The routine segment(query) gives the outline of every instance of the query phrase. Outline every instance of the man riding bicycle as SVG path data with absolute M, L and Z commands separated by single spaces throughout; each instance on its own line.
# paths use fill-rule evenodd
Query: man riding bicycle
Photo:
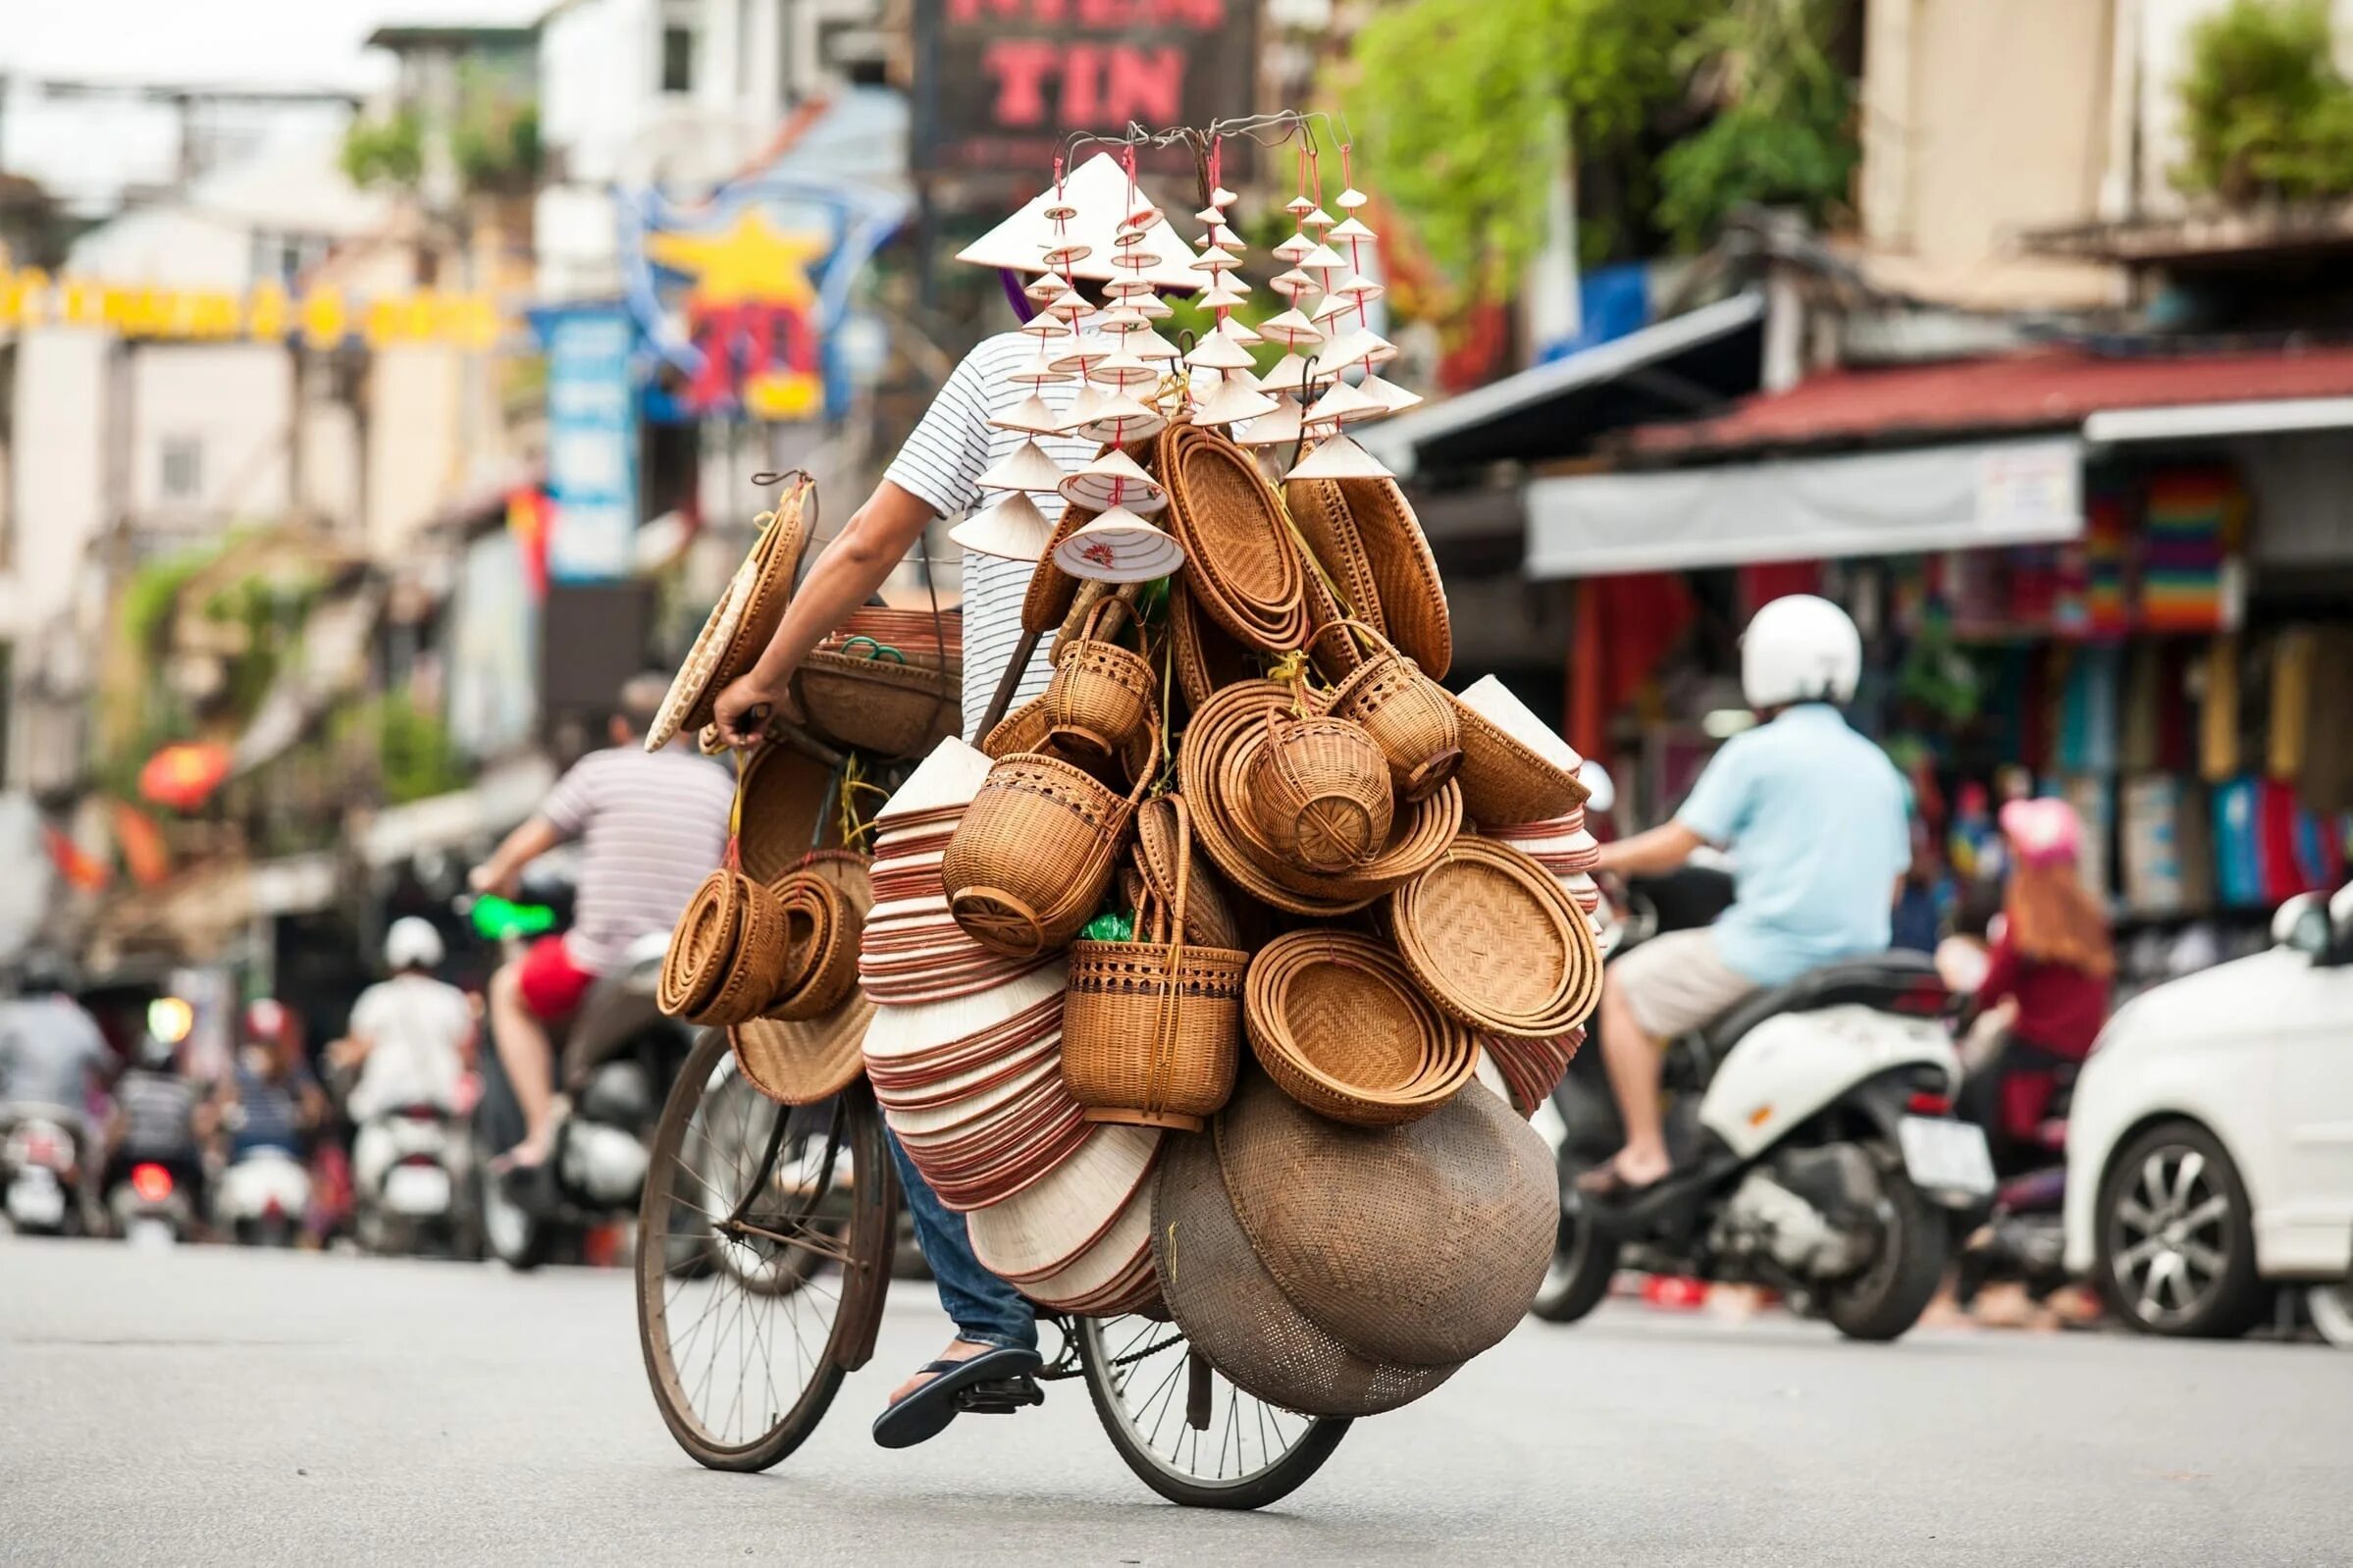
M 512 897 L 525 867 L 562 843 L 578 840 L 584 852 L 571 930 L 543 939 L 495 973 L 489 989 L 489 1010 L 495 1048 L 526 1122 L 525 1139 L 498 1161 L 501 1171 L 526 1172 L 542 1167 L 550 1152 L 556 1114 L 551 1027 L 567 1022 L 597 979 L 618 967 L 633 945 L 647 934 L 668 934 L 703 877 L 724 853 L 733 797 L 727 775 L 681 744 L 649 755 L 642 745 L 667 692 L 666 678 L 643 674 L 624 685 L 608 727 L 609 748 L 586 755 L 558 781 L 536 815 L 515 829 L 470 877 L 476 892 Z
M 1726 1012 L 1744 997 L 1835 960 L 1887 949 L 1893 901 L 1910 861 L 1906 782 L 1882 751 L 1849 726 L 1835 706 L 1853 700 L 1861 669 L 1860 635 L 1842 608 L 1815 596 L 1790 596 L 1758 609 L 1742 641 L 1744 697 L 1764 722 L 1727 742 L 1709 762 L 1672 821 L 1601 847 L 1596 869 L 1625 875 L 1657 875 L 1681 866 L 1703 843 L 1728 847 L 1736 863 L 1737 902 L 1710 927 L 1666 933 L 1639 946 L 1606 968 L 1599 1021 L 1604 1066 L 1626 1128 L 1626 1142 L 1612 1163 L 1590 1173 L 1579 1184 L 1595 1197 L 1621 1196 L 1657 1181 L 1671 1171 L 1659 1101 L 1662 1051 L 1668 1042 Z

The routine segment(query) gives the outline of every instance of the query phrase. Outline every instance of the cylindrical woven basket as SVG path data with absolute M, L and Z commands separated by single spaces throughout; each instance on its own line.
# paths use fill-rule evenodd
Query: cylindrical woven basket
M 1385 757 L 1394 787 L 1406 802 L 1422 801 L 1454 776 L 1462 761 L 1459 722 L 1446 693 L 1369 626 L 1341 621 L 1340 629 L 1365 636 L 1373 652 L 1323 700 L 1326 712 L 1360 724 Z
M 1364 1127 L 1396 1125 L 1425 1116 L 1451 1097 L 1476 1071 L 1476 1046 L 1469 1035 L 1422 996 L 1413 975 L 1386 946 L 1369 937 L 1332 930 L 1304 930 L 1279 937 L 1253 957 L 1247 978 L 1244 1022 L 1256 1058 L 1279 1086 L 1304 1106 L 1333 1120 Z
M 816 652 L 809 653 L 792 678 L 793 695 L 811 729 L 841 744 L 895 758 L 920 758 L 943 740 L 961 732 L 961 666 L 927 667 L 862 653 Z
M 1246 810 L 1280 859 L 1325 876 L 1363 868 L 1387 846 L 1395 805 L 1387 763 L 1377 744 L 1358 724 L 1327 715 L 1292 716 L 1278 708 L 1267 714 L 1267 733 L 1247 777 Z
M 1063 1070 L 1065 1084 L 1093 1121 L 1197 1131 L 1230 1095 L 1239 1046 L 1241 998 L 1250 955 L 1242 950 L 1187 946 L 1185 932 L 1190 904 L 1189 816 L 1179 797 L 1176 798 L 1176 886 L 1173 904 L 1149 898 L 1137 909 L 1137 941 L 1079 941 L 1071 948 L 1071 981 L 1064 1025 Z
M 657 983 L 656 1006 L 668 1017 L 687 1018 L 715 998 L 733 957 L 742 924 L 741 878 L 723 868 L 710 872 L 696 890 L 674 927 Z
M 825 878 L 805 870 L 788 876 L 777 892 L 787 914 L 808 910 L 815 942 L 797 985 L 776 997 L 764 1011 L 770 1016 L 789 1022 L 828 1016 L 857 987 L 863 921 L 860 910 Z
M 1107 759 L 1126 754 L 1138 739 L 1148 737 L 1154 729 L 1158 682 L 1154 670 L 1141 654 L 1111 641 L 1118 617 L 1127 614 L 1125 602 L 1115 598 L 1100 601 L 1089 614 L 1080 637 L 1063 645 L 1055 656 L 1055 672 L 1043 696 L 1050 744 L 1072 758 Z
M 731 870 L 736 889 L 735 896 L 741 910 L 740 929 L 718 988 L 706 1003 L 683 1015 L 687 1022 L 706 1027 L 722 1027 L 743 1022 L 764 1011 L 779 989 L 789 958 L 785 914 L 775 892 Z
M 1140 779 L 1124 799 L 1078 766 L 1039 754 L 1016 754 L 995 763 L 942 859 L 942 882 L 958 922 L 974 941 L 1010 958 L 1024 958 L 1066 946 L 1101 905 L 1135 809 L 1149 781 Z

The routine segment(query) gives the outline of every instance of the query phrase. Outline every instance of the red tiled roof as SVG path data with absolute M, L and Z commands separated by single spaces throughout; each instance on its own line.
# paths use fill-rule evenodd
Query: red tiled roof
M 1966 433 L 2069 427 L 2102 410 L 2208 403 L 2353 395 L 2353 348 L 2329 348 L 2171 357 L 2096 357 L 2076 349 L 2040 350 L 2002 358 L 1825 373 L 1781 393 L 1758 393 L 1712 420 L 1639 427 L 1624 438 L 1635 452 L 1669 454 L 1839 444 L 1867 438 L 1929 441 Z

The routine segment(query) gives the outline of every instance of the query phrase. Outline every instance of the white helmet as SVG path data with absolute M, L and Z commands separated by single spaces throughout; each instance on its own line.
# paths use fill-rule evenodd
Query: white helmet
M 445 955 L 444 945 L 437 929 L 424 918 L 411 915 L 394 920 L 388 931 L 385 949 L 385 961 L 389 968 L 397 971 L 413 968 L 433 968 L 442 964 Z
M 1859 635 L 1852 619 L 1838 605 L 1815 595 L 1794 595 L 1771 601 L 1754 614 L 1742 640 L 1742 676 L 1745 699 L 1752 708 L 1765 709 L 1805 702 L 1846 703 L 1854 698 L 1863 661 Z

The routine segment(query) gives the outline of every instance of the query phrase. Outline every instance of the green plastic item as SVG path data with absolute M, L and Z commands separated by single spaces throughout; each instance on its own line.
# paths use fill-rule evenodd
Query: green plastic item
M 1107 942 L 1129 942 L 1133 940 L 1134 920 L 1131 915 L 1113 910 L 1099 914 L 1083 928 L 1081 935 L 1084 940 Z
M 501 941 L 510 936 L 534 937 L 547 934 L 554 928 L 556 918 L 554 910 L 547 905 L 519 903 L 494 895 L 485 895 L 475 900 L 470 911 L 470 920 L 476 932 L 489 941 Z

